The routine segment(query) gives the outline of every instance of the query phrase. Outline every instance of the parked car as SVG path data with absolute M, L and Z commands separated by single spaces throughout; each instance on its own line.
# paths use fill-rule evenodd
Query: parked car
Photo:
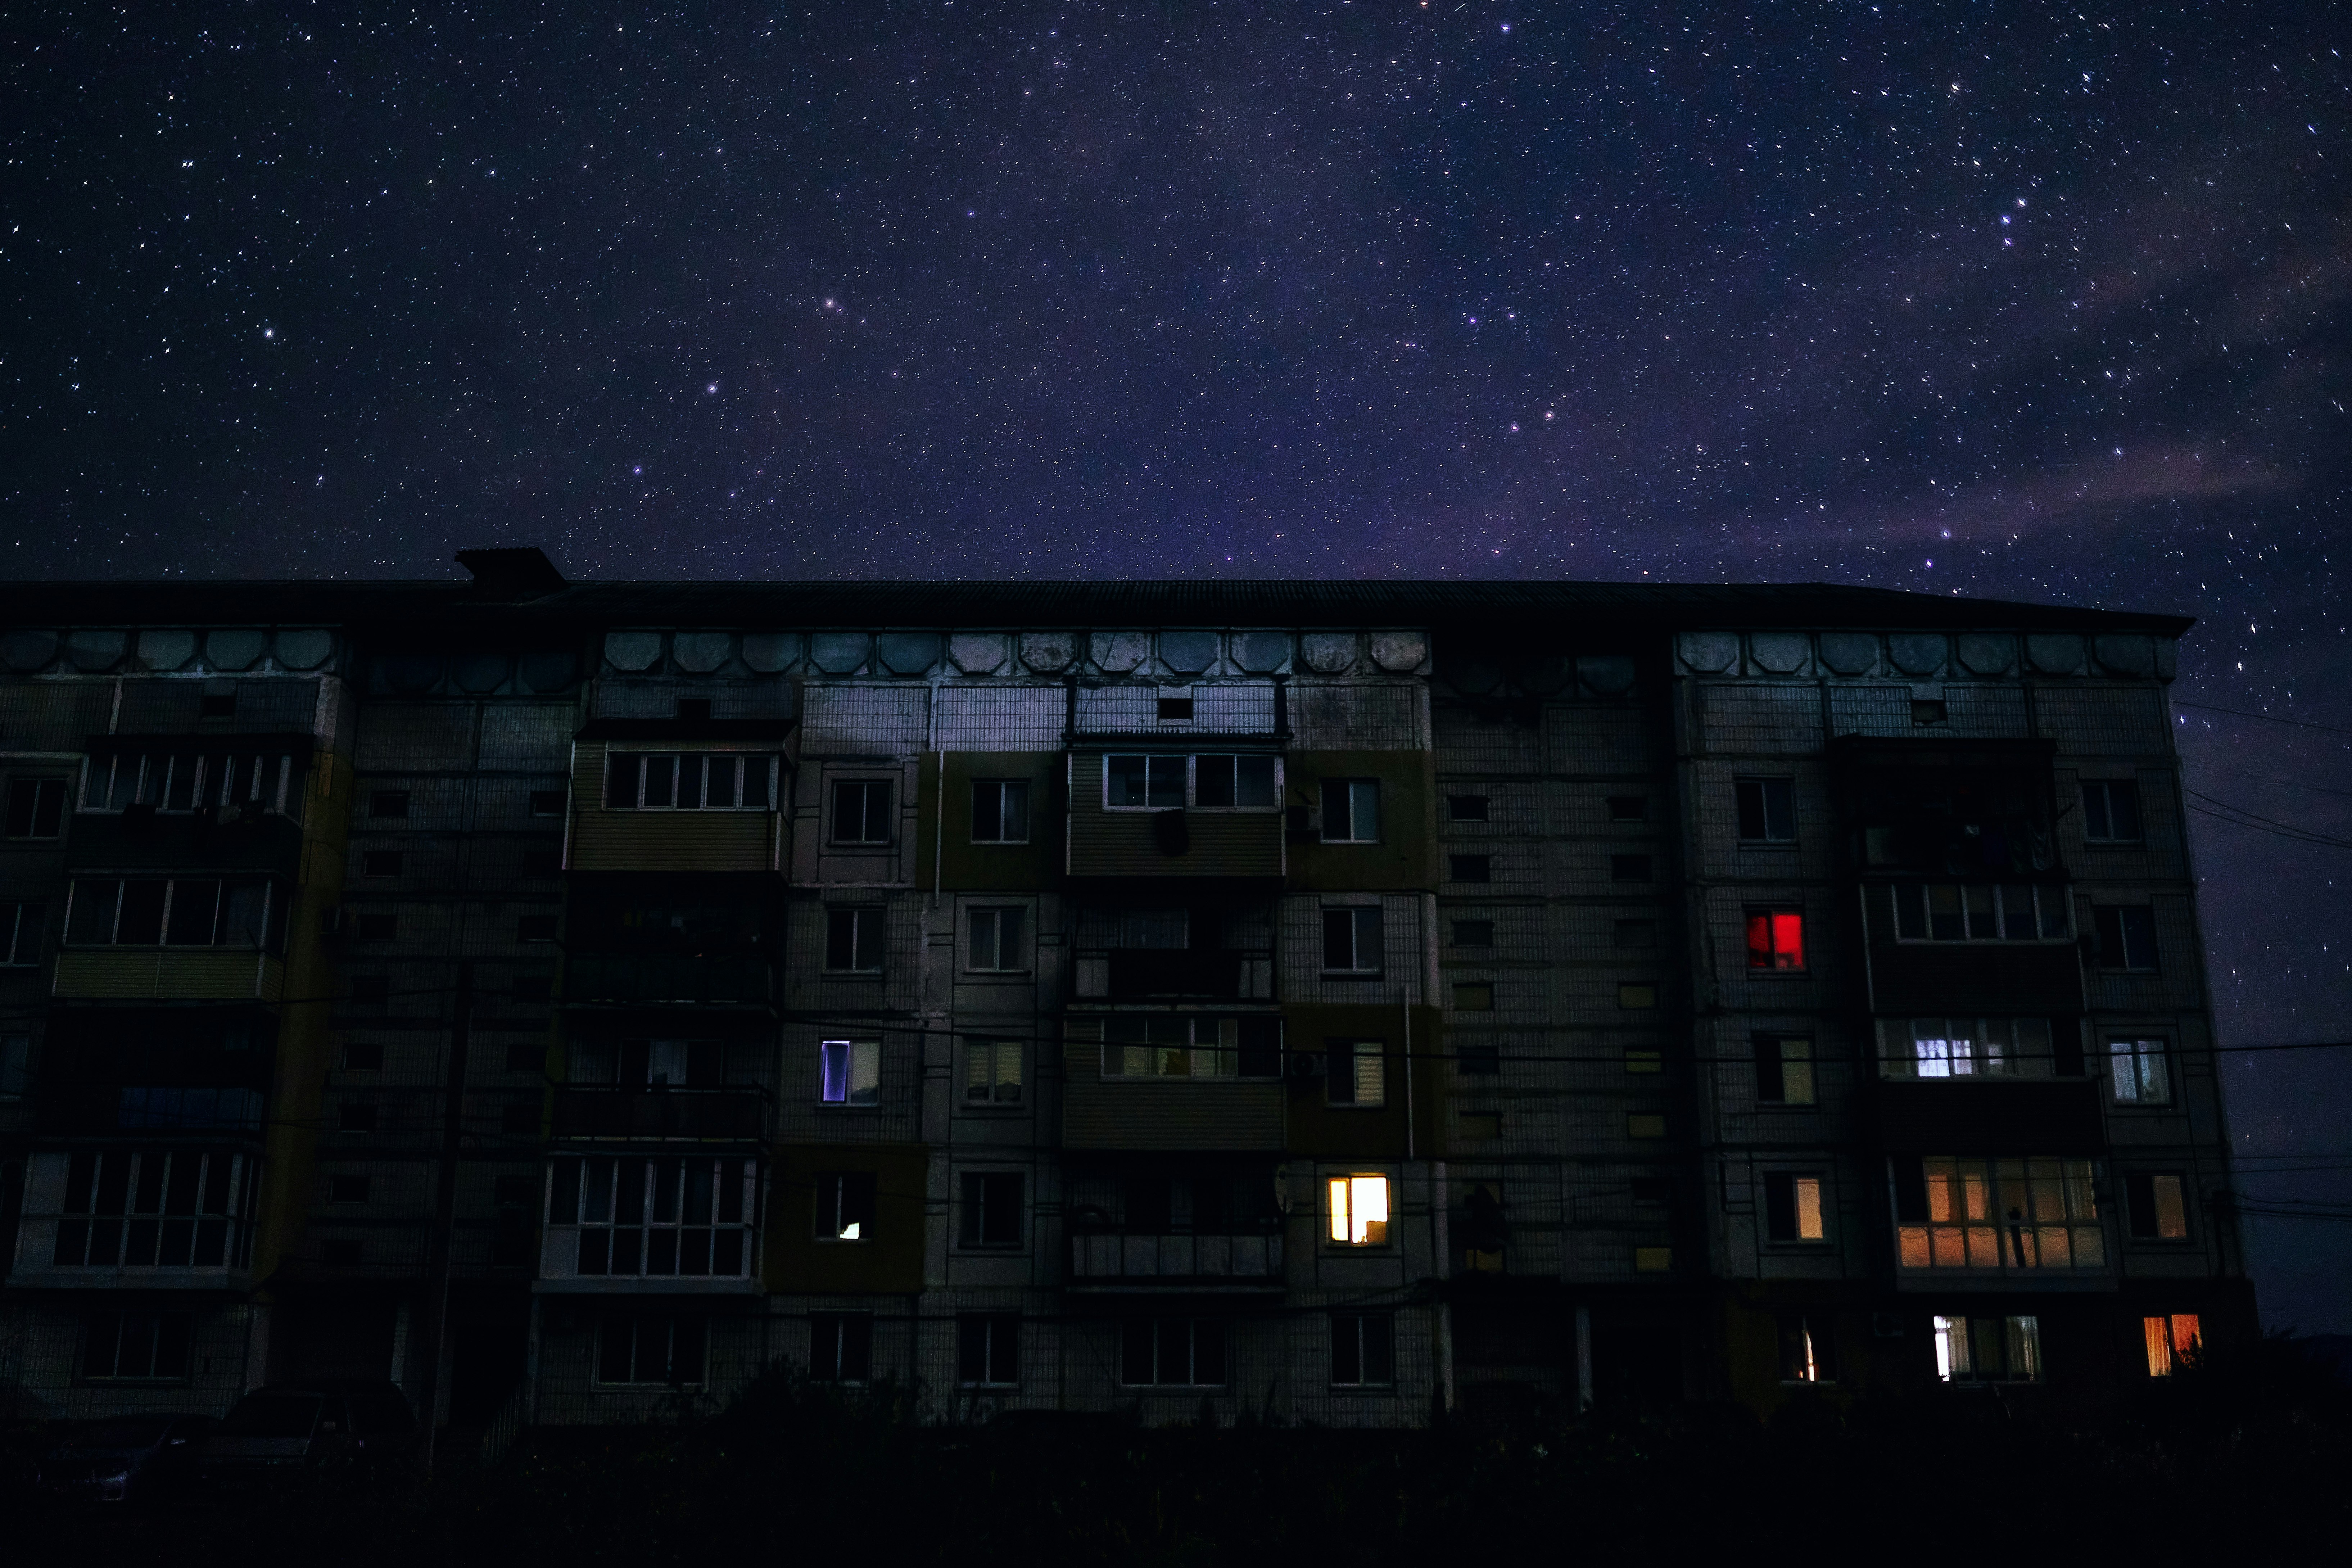
M 162 1412 L 132 1415 L 72 1424 L 44 1452 L 37 1475 L 41 1489 L 62 1497 L 107 1503 L 149 1501 L 182 1488 L 193 1478 L 203 1443 L 219 1423 L 212 1416 Z
M 200 1469 L 208 1479 L 230 1481 L 304 1468 L 376 1468 L 405 1456 L 416 1439 L 416 1421 L 398 1387 L 387 1383 L 273 1385 L 246 1394 L 204 1445 Z

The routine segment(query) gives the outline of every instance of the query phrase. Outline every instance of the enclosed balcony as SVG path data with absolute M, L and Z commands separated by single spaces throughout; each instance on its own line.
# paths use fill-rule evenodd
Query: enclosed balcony
M 757 1087 L 677 1088 L 663 1085 L 612 1086 L 564 1085 L 554 1090 L 553 1137 L 560 1142 L 652 1141 L 758 1142 L 765 1133 L 767 1093 Z
M 1178 1234 L 1147 1235 L 1105 1233 L 1072 1235 L 1070 1241 L 1069 1283 L 1073 1289 L 1283 1289 L 1284 1286 L 1284 1237 L 1278 1233 L 1228 1235 Z

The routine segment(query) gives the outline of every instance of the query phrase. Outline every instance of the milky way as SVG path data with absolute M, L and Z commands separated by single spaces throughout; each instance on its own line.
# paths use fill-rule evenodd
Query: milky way
M 535 23 L 518 7 L 47 8 L 16 22 L 0 75 L 1 490 L 14 575 L 443 575 L 461 545 L 538 542 L 573 575 L 1402 575 L 1811 579 L 2197 614 L 2177 695 L 2192 786 L 2209 799 L 2196 827 L 2222 1037 L 2240 1043 L 2351 1038 L 2352 618 L 2332 560 L 2346 518 L 2352 282 L 2352 104 L 2323 9 L 1845 5 L 1733 11 L 1462 3 L 1008 8 L 933 4 L 611 10 Z M 2237 1057 L 2228 1069 L 2250 1192 L 2351 1194 L 2352 1052 Z M 2307 1325 L 2352 1329 L 2344 1224 L 2278 1221 L 2259 1231 L 2266 1304 Z

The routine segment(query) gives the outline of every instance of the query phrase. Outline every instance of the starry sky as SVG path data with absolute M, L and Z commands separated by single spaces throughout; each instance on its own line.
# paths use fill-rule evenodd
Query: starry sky
M 2352 612 L 2337 571 L 2352 467 L 2352 79 L 2326 6 L 2106 5 L 1514 5 L 1466 0 L 1019 5 L 871 0 L 823 6 L 49 5 L 13 17 L 0 63 L 0 557 L 14 576 L 447 575 L 457 547 L 536 542 L 573 576 L 1417 576 L 1825 580 L 2196 614 L 2179 685 L 2212 973 L 2226 1042 L 2352 1041 Z M 2264 1303 L 2275 1321 L 2352 1331 L 2352 1050 L 2242 1054 L 2225 1068 L 2248 1194 L 2347 1215 L 2252 1222 Z

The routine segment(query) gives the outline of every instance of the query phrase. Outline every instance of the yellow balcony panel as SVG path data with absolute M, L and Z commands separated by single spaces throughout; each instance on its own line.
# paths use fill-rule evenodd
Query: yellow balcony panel
M 216 950 L 140 948 L 67 951 L 58 955 L 52 994 L 60 998 L 97 1000 L 255 1000 L 274 1004 L 284 998 L 285 963 L 279 957 L 248 949 Z

